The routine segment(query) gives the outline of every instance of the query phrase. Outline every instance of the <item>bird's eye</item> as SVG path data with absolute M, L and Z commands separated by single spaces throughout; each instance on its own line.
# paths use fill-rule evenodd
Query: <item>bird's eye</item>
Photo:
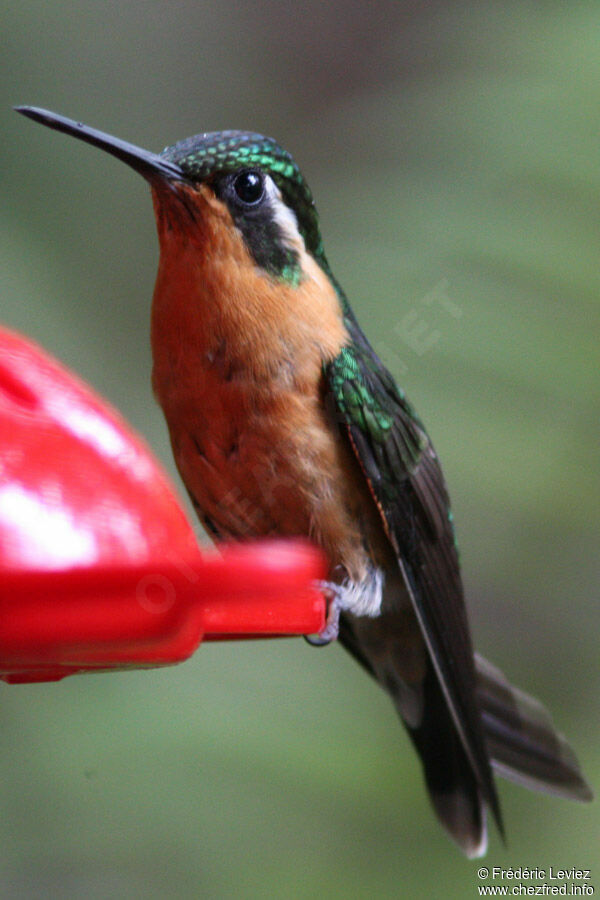
M 234 190 L 238 198 L 244 203 L 248 205 L 253 205 L 257 203 L 262 199 L 264 192 L 264 180 L 261 174 L 255 171 L 250 170 L 246 170 L 237 175 L 233 183 Z

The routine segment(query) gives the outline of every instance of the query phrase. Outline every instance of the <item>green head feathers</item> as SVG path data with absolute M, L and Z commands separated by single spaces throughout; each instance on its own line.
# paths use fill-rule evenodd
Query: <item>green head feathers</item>
M 281 195 L 281 200 L 295 215 L 298 229 L 307 250 L 323 268 L 328 269 L 321 238 L 316 210 L 310 189 L 293 159 L 274 139 L 252 132 L 236 131 L 224 131 L 197 135 L 166 148 L 161 154 L 161 158 L 180 167 L 190 181 L 208 183 L 227 202 L 234 219 L 257 262 L 271 274 L 295 284 L 301 279 L 297 254 L 285 241 L 285 236 L 277 226 L 273 197 L 265 205 L 261 213 L 249 205 L 240 205 L 239 198 L 229 189 L 233 178 L 242 173 L 260 173 L 271 178 Z

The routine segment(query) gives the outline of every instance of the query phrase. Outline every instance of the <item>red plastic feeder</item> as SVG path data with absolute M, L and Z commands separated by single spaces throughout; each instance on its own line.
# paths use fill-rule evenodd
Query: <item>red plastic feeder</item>
M 224 546 L 219 552 L 201 553 L 191 527 L 164 473 L 123 419 L 64 368 L 24 338 L 0 329 L 0 679 L 10 682 L 55 680 L 83 670 L 154 666 L 179 662 L 187 658 L 204 639 L 314 633 L 324 626 L 325 602 L 314 583 L 325 576 L 325 562 L 317 550 L 302 542 L 275 541 Z

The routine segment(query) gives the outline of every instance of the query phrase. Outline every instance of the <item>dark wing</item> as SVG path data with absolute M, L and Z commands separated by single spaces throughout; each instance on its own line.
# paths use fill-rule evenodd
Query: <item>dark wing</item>
M 346 310 L 346 323 L 352 340 L 325 369 L 328 397 L 339 427 L 346 436 L 359 462 L 381 516 L 388 537 L 394 549 L 436 672 L 464 748 L 484 797 L 502 831 L 500 811 L 482 728 L 481 714 L 476 697 L 476 680 L 473 649 L 466 614 L 456 545 L 447 492 L 437 456 L 418 417 L 368 343 L 351 313 Z

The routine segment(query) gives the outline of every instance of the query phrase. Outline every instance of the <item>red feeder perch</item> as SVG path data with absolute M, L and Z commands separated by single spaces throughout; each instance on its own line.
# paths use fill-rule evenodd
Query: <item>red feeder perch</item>
M 302 542 L 277 541 L 225 546 L 219 552 L 201 553 L 191 527 L 167 479 L 142 443 L 115 412 L 57 363 L 24 338 L 0 329 L 0 678 L 8 682 L 55 680 L 85 670 L 156 666 L 183 661 L 205 640 L 318 632 L 324 625 L 324 601 L 314 584 L 325 575 L 325 564 L 319 552 Z

